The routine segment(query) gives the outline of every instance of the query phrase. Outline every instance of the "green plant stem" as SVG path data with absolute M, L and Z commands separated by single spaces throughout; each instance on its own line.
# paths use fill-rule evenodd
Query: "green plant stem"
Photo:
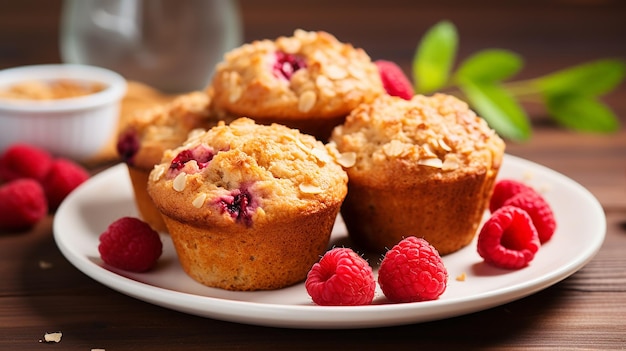
M 509 93 L 520 101 L 535 103 L 542 103 L 545 101 L 543 97 L 542 92 L 536 83 L 537 79 L 526 79 L 528 80 L 513 81 L 502 83 L 502 87 L 506 89 Z M 463 99 L 464 95 L 460 90 L 457 85 L 449 85 L 445 88 L 440 91 Z
M 514 81 L 503 83 L 503 86 L 512 94 L 516 96 L 536 95 L 540 93 L 540 91 L 535 83 L 537 79 L 527 79 L 529 80 Z
M 542 96 L 542 92 L 540 88 L 536 84 L 537 79 L 527 79 L 529 80 L 515 81 L 504 83 L 503 82 L 503 86 L 510 94 L 523 100 L 527 100 L 536 101 Z
M 530 79 L 518 81 L 514 81 L 503 83 L 502 85 L 512 96 L 516 97 L 519 101 L 537 103 L 542 103 L 545 101 L 542 90 L 540 88 L 537 83 L 537 78 L 533 78 L 535 79 Z

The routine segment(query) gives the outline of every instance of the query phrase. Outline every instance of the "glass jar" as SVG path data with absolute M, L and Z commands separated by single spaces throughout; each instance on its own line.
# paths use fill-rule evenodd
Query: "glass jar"
M 237 2 L 230 0 L 65 0 L 61 20 L 60 47 L 61 57 L 64 62 L 100 66 L 116 71 L 129 80 L 136 80 L 168 93 L 181 93 L 205 88 L 209 82 L 215 66 L 221 60 L 225 52 L 241 44 L 243 31 Z

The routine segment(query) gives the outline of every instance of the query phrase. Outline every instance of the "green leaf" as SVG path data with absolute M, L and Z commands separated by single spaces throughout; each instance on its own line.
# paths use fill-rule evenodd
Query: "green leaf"
M 525 112 L 513 97 L 502 87 L 494 83 L 465 81 L 460 84 L 460 89 L 464 92 L 473 108 L 479 113 L 498 134 L 505 138 L 518 141 L 527 140 L 531 134 L 531 128 L 528 117 Z
M 447 84 L 451 69 L 455 59 L 458 42 L 458 39 L 456 27 L 450 22 L 446 21 L 441 21 L 426 32 L 417 48 L 413 61 L 412 69 L 415 86 L 415 91 L 422 93 L 431 93 L 441 88 Z
M 504 80 L 513 76 L 522 68 L 523 62 L 522 57 L 511 51 L 499 49 L 487 49 L 474 54 L 462 62 L 455 75 L 455 81 L 469 80 L 473 81 L 490 82 Z
M 604 133 L 613 132 L 619 129 L 619 121 L 615 114 L 605 105 L 599 101 L 588 96 L 564 95 L 562 96 L 554 96 L 547 99 L 546 104 L 548 111 L 554 118 L 559 123 L 564 126 L 578 131 L 589 132 L 599 132 Z
M 535 79 L 535 84 L 547 95 L 581 95 L 594 96 L 603 94 L 609 92 L 619 84 L 624 78 L 626 71 L 626 66 L 624 62 L 619 60 L 603 59 L 579 65 L 569 68 Z

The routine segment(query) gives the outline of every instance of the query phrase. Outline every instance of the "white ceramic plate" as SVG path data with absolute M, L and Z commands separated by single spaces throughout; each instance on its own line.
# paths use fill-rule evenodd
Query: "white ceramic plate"
M 570 179 L 545 167 L 507 154 L 499 177 L 523 180 L 541 191 L 554 210 L 558 227 L 552 239 L 541 248 L 529 266 L 520 270 L 509 271 L 487 266 L 477 254 L 475 241 L 464 249 L 443 258 L 450 276 L 448 288 L 437 301 L 396 304 L 388 303 L 378 287 L 374 304 L 366 306 L 325 307 L 314 305 L 306 292 L 303 283 L 280 290 L 256 292 L 233 292 L 206 287 L 189 278 L 183 271 L 177 260 L 175 251 L 168 236 L 161 235 L 165 250 L 156 268 L 148 273 L 136 274 L 116 270 L 104 265 L 97 250 L 100 235 L 110 223 L 123 216 L 138 216 L 132 197 L 131 185 L 124 165 L 117 165 L 97 175 L 74 191 L 58 209 L 53 226 L 56 243 L 67 259 L 82 272 L 99 282 L 129 296 L 157 305 L 191 314 L 222 320 L 259 325 L 294 328 L 357 328 L 390 326 L 436 320 L 483 310 L 521 298 L 559 282 L 577 271 L 590 261 L 600 248 L 606 232 L 606 220 L 600 204 L 586 189 Z M 345 243 L 346 231 L 342 221 L 338 218 L 331 241 Z M 466 274 L 466 281 L 457 281 L 456 276 Z

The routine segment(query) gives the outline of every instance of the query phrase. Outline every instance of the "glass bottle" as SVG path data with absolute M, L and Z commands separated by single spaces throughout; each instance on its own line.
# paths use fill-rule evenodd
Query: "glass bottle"
M 61 59 L 67 63 L 77 63 L 104 67 L 116 71 L 129 80 L 140 81 L 164 92 L 177 93 L 203 89 L 209 82 L 215 66 L 221 60 L 225 52 L 241 44 L 243 30 L 237 1 L 229 0 L 65 0 L 62 11 L 60 41 Z

